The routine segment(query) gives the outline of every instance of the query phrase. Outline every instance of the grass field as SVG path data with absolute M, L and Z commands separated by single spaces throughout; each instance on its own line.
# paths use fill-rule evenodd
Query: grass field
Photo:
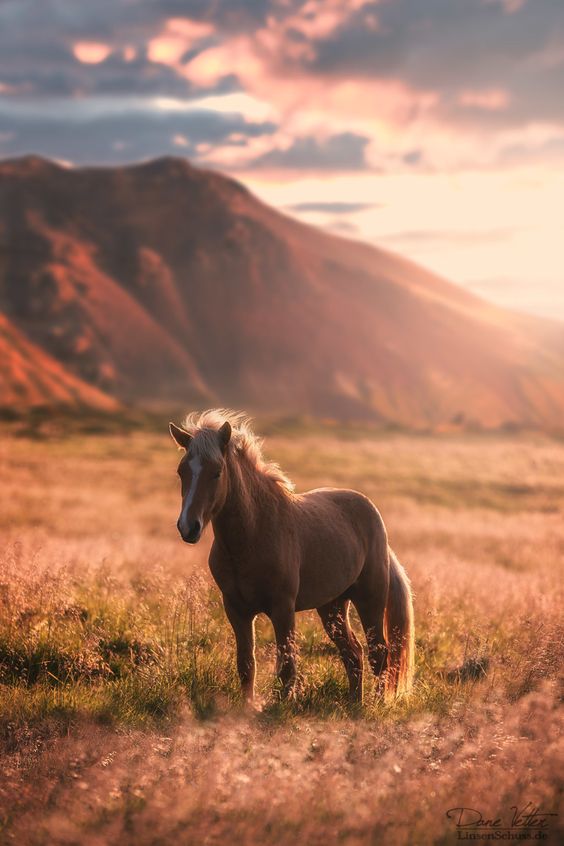
M 356 844 L 454 844 L 460 838 L 447 810 L 467 806 L 535 838 L 556 843 L 562 835 L 562 818 L 548 817 L 546 831 L 528 812 L 557 813 L 564 768 L 560 675 L 563 666 L 564 444 L 541 436 L 507 435 L 414 436 L 332 428 L 269 426 L 266 450 L 292 476 L 299 490 L 329 484 L 361 489 L 380 507 L 392 544 L 411 577 L 416 595 L 417 671 L 411 698 L 383 705 L 367 680 L 363 709 L 352 713 L 347 704 L 344 671 L 313 613 L 299 616 L 301 690 L 294 704 L 280 703 L 273 677 L 274 653 L 270 623 L 258 619 L 259 713 L 246 713 L 240 705 L 231 634 L 206 565 L 211 529 L 196 548 L 182 544 L 175 529 L 179 503 L 176 453 L 166 433 L 136 427 L 129 433 L 117 426 L 96 434 L 74 427 L 36 434 L 30 425 L 3 423 L 0 446 L 0 755 L 0 840 L 17 844 Z

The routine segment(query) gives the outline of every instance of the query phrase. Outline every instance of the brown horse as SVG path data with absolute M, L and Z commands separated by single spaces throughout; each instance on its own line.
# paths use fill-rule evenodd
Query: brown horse
M 255 673 L 254 618 L 262 611 L 272 620 L 277 644 L 277 672 L 286 696 L 294 690 L 296 675 L 295 650 L 295 612 L 316 608 L 329 637 L 336 645 L 346 669 L 352 701 L 362 702 L 363 650 L 348 621 L 350 601 L 357 610 L 367 638 L 369 663 L 384 691 L 394 694 L 409 689 L 413 670 L 414 636 L 412 596 L 408 577 L 389 546 L 385 526 L 379 513 L 368 497 L 351 490 L 321 488 L 299 495 L 277 465 L 263 461 L 261 446 L 245 416 L 221 409 L 187 417 L 183 428 L 170 424 L 171 437 L 185 452 L 178 468 L 182 492 L 182 506 L 177 525 L 184 542 L 195 544 L 210 520 L 215 533 L 209 559 L 210 570 L 222 593 L 225 610 L 236 637 L 237 665 L 245 700 L 253 701 Z

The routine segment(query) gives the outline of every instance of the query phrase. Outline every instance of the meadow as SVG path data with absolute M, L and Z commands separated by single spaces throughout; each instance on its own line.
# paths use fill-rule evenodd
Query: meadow
M 51 425 L 5 420 L 0 431 L 0 842 L 18 844 L 282 844 L 453 844 L 470 832 L 456 829 L 456 808 L 472 808 L 511 833 L 556 844 L 562 836 L 562 814 L 557 817 L 564 771 L 562 720 L 564 512 L 564 443 L 536 433 L 418 435 L 325 425 L 264 424 L 266 455 L 280 462 L 300 490 L 331 484 L 365 491 L 382 511 L 393 547 L 411 577 L 415 593 L 417 656 L 412 696 L 391 703 L 379 700 L 367 675 L 363 708 L 350 710 L 344 671 L 314 612 L 302 614 L 299 622 L 300 690 L 295 702 L 281 702 L 273 676 L 274 650 L 269 620 L 257 620 L 259 710 L 250 713 L 241 707 L 231 631 L 206 565 L 212 529 L 195 548 L 181 543 L 175 527 L 180 502 L 176 467 L 178 456 L 164 425 Z

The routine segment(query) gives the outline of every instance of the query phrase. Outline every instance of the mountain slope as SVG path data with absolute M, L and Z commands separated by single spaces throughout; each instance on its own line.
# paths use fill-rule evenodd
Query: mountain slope
M 45 406 L 63 406 L 88 407 L 106 411 L 115 410 L 118 406 L 117 402 L 94 387 L 87 384 L 66 371 L 62 365 L 26 339 L 7 319 L 4 315 L 0 314 L 0 405 L 18 410 L 25 408 Z
M 454 421 L 496 426 L 510 423 L 561 428 L 564 417 L 564 326 L 503 311 L 390 253 L 330 235 L 304 225 L 265 206 L 233 180 L 192 167 L 183 160 L 165 159 L 120 169 L 65 169 L 35 157 L 0 163 L 0 307 L 23 332 L 80 378 L 130 401 L 159 397 L 191 405 L 217 403 L 261 410 L 392 421 L 413 426 L 443 425 Z

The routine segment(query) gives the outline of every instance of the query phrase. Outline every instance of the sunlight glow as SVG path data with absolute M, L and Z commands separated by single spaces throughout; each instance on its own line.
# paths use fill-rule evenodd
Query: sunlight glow
M 340 222 L 353 227 L 350 235 L 401 254 L 454 281 L 476 290 L 504 305 L 517 307 L 554 317 L 564 317 L 564 280 L 559 256 L 564 237 L 564 222 L 560 213 L 564 192 L 564 174 L 548 169 L 524 168 L 509 172 L 468 171 L 454 175 L 427 173 L 355 175 L 303 177 L 290 180 L 269 175 L 246 174 L 244 182 L 266 202 L 282 208 L 308 222 L 340 232 Z M 337 198 L 370 206 L 340 218 L 320 211 L 303 213 L 287 209 L 304 201 L 332 204 Z M 523 290 L 523 279 L 537 280 Z M 519 287 L 519 297 L 513 295 L 516 283 Z

